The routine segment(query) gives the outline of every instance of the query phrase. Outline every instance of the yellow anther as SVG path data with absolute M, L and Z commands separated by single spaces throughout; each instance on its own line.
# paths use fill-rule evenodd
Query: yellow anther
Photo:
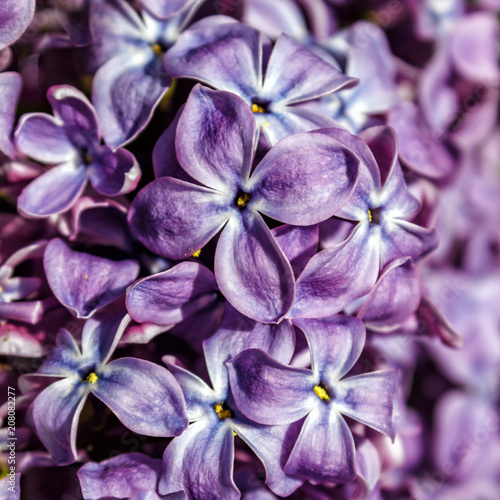
M 261 106 L 257 104 L 253 103 L 255 104 L 252 104 L 252 112 L 257 113 L 265 113 L 265 109 Z
M 370 209 L 368 209 L 369 222 L 371 223 L 373 220 L 372 213 Z
M 224 404 L 217 404 L 213 407 L 215 411 L 219 417 L 220 420 L 223 420 L 227 418 L 231 418 L 232 417 L 232 413 L 229 409 L 225 409 L 223 405 Z
M 318 385 L 314 387 L 314 391 L 317 396 L 322 400 L 325 401 L 329 401 L 330 399 L 330 397 L 327 392 L 324 388 Z
M 196 252 L 194 252 L 192 256 L 196 258 L 200 257 L 201 253 L 201 249 L 197 250 Z
M 3 342 L 7 342 L 9 339 L 9 338 L 7 335 L 2 338 Z
M 233 436 L 235 436 L 236 438 L 237 434 L 234 430 L 233 430 L 232 429 Z
M 268 127 L 269 125 L 270 127 L 270 123 L 266 121 L 265 123 L 264 121 L 264 125 Z
M 0 293 L 4 292 L 3 291 L 3 288 L 0 284 Z
M 84 382 L 88 382 L 92 384 L 95 384 L 98 380 L 98 376 L 93 372 L 87 376 L 87 377 Z
M 85 156 L 85 164 L 87 165 L 89 165 L 93 162 L 93 158 L 90 153 L 87 152 Z
M 85 274 L 84 279 L 87 280 L 89 279 L 89 275 L 87 274 Z
M 242 195 L 238 197 L 237 202 L 237 206 L 241 208 L 245 208 L 250 200 L 251 199 L 251 195 L 247 193 L 243 193 Z
M 155 55 L 158 56 L 162 54 L 163 54 L 163 50 L 161 46 L 162 45 L 156 44 L 155 43 L 152 47 L 152 49 Z

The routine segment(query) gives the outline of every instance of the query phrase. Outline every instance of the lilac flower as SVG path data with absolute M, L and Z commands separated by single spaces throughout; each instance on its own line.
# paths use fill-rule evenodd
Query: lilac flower
M 359 319 L 343 316 L 337 316 L 324 320 L 295 320 L 295 324 L 305 332 L 311 352 L 312 370 L 293 368 L 280 364 L 258 349 L 248 349 L 227 363 L 233 396 L 239 410 L 253 421 L 269 425 L 295 422 L 307 416 L 299 436 L 285 466 L 285 473 L 312 481 L 323 481 L 343 483 L 352 481 L 356 475 L 354 442 L 350 431 L 342 415 L 347 416 L 394 438 L 392 421 L 393 415 L 393 401 L 397 385 L 397 373 L 393 370 L 380 371 L 342 379 L 345 374 L 349 372 L 360 355 L 364 345 L 365 330 Z
M 339 129 L 312 133 L 328 133 L 344 144 L 349 146 L 362 160 L 355 189 L 347 204 L 338 212 L 337 216 L 357 223 L 347 240 L 317 254 L 311 259 L 298 279 L 295 302 L 289 316 L 296 318 L 301 317 L 319 318 L 338 313 L 346 303 L 346 293 L 354 300 L 369 292 L 375 283 L 381 269 L 393 260 L 403 257 L 419 258 L 431 251 L 438 244 L 435 231 L 420 227 L 407 220 L 419 209 L 419 203 L 408 190 L 397 156 L 397 146 L 395 134 L 389 127 L 373 127 L 361 133 L 359 138 Z
M 122 148 L 113 153 L 107 146 L 100 145 L 100 137 L 99 126 L 92 106 L 81 92 L 70 86 L 61 85 L 50 88 L 47 95 L 54 112 L 54 117 L 41 113 L 33 113 L 22 116 L 15 134 L 16 146 L 20 152 L 42 163 L 56 165 L 29 184 L 23 191 L 18 200 L 18 209 L 25 216 L 39 218 L 66 211 L 74 204 L 85 188 L 89 179 L 96 190 L 107 196 L 114 196 L 132 191 L 140 180 L 140 169 L 132 154 Z
M 247 419 L 235 406 L 229 389 L 228 376 L 224 362 L 248 347 L 258 347 L 282 362 L 288 362 L 293 352 L 293 332 L 285 325 L 259 325 L 253 322 L 256 328 L 242 331 L 236 336 L 232 329 L 224 326 L 213 336 L 204 342 L 205 359 L 213 389 L 197 376 L 178 366 L 168 365 L 184 391 L 188 417 L 191 423 L 187 430 L 180 436 L 174 439 L 165 451 L 163 458 L 164 472 L 159 484 L 159 492 L 163 494 L 184 491 L 190 498 L 199 500 L 210 498 L 239 499 L 240 495 L 232 476 L 234 453 L 234 435 L 238 435 L 252 450 L 265 465 L 268 486 L 276 493 L 283 496 L 289 495 L 301 484 L 299 480 L 286 476 L 282 469 L 283 461 L 288 454 L 290 436 L 294 434 L 294 428 L 288 425 L 262 426 Z M 234 324 L 234 316 L 228 321 L 228 325 Z
M 127 286 L 136 279 L 139 272 L 139 266 L 136 260 L 126 260 L 117 262 L 85 253 L 73 251 L 60 239 L 55 238 L 47 246 L 44 256 L 44 266 L 48 282 L 53 293 L 58 299 L 75 317 L 87 319 L 92 316 L 95 312 L 111 302 L 124 293 Z
M 17 0 L 3 0 L 0 6 L 0 51 L 15 42 L 22 34 L 26 29 L 32 20 L 36 4 L 35 0 L 26 0 L 22 2 L 18 2 Z
M 227 92 L 213 91 L 198 85 L 192 92 L 179 122 L 176 144 L 178 158 L 185 171 L 201 184 L 190 183 L 169 177 L 159 178 L 144 188 L 136 197 L 131 207 L 129 219 L 132 229 L 143 244 L 152 251 L 171 259 L 190 257 L 222 229 L 215 256 L 215 275 L 221 292 L 231 304 L 244 314 L 258 321 L 277 322 L 287 313 L 293 302 L 294 282 L 292 269 L 263 220 L 260 213 L 286 223 L 298 225 L 312 225 L 338 212 L 347 199 L 356 180 L 358 159 L 351 151 L 327 135 L 307 133 L 284 139 L 270 151 L 251 173 L 255 147 L 255 121 L 248 105 L 237 96 Z
M 92 393 L 109 407 L 124 425 L 135 432 L 152 436 L 173 436 L 181 434 L 187 424 L 184 402 L 179 386 L 167 370 L 148 361 L 134 358 L 122 358 L 108 362 L 130 318 L 88 319 L 83 329 L 81 349 L 67 330 L 61 329 L 58 334 L 56 347 L 35 374 L 23 376 L 23 384 L 29 387 L 30 381 L 41 377 L 46 380 L 59 379 L 41 392 L 32 403 L 31 409 L 33 425 L 41 441 L 50 452 L 57 463 L 62 465 L 72 463 L 76 458 L 76 435 L 79 417 L 88 395 Z
M 335 125 L 323 115 L 294 105 L 354 85 L 358 80 L 344 75 L 335 68 L 285 34 L 280 36 L 267 63 L 263 68 L 263 53 L 269 51 L 260 33 L 249 26 L 229 20 L 216 25 L 197 24 L 180 36 L 178 41 L 165 58 L 166 71 L 174 77 L 192 78 L 219 89 L 235 93 L 241 97 L 253 111 L 258 126 L 263 132 L 270 146 L 291 134 Z
M 104 138 L 107 144 L 114 149 L 134 139 L 148 123 L 156 106 L 170 85 L 172 79 L 164 70 L 162 60 L 165 53 L 175 42 L 179 34 L 188 23 L 201 0 L 181 0 L 171 1 L 145 0 L 141 2 L 143 8 L 140 15 L 125 0 L 92 0 L 91 17 L 91 28 L 96 46 L 96 56 L 100 67 L 94 78 L 92 98 L 101 124 Z

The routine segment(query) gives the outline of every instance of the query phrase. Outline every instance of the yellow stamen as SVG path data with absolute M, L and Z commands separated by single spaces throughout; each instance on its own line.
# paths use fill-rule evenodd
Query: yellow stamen
M 314 387 L 314 391 L 319 398 L 324 401 L 329 401 L 330 399 L 330 397 L 324 388 L 318 385 Z
M 200 257 L 201 253 L 201 249 L 197 250 L 196 252 L 194 252 L 192 256 L 196 258 Z
M 264 121 L 264 125 L 266 126 L 270 126 L 270 123 L 266 121 L 265 123 Z
M 236 438 L 237 434 L 234 430 L 233 430 L 232 429 L 233 436 L 235 436 Z
M 87 280 L 89 279 L 89 275 L 87 274 L 85 274 L 84 279 Z
M 87 152 L 85 156 L 85 162 L 88 166 L 89 165 L 93 162 L 93 158 L 90 154 L 90 153 Z
M 231 418 L 232 416 L 232 412 L 228 409 L 224 409 L 223 404 L 217 404 L 213 407 L 215 411 L 219 417 L 220 420 L 223 420 L 227 418 Z
M 163 50 L 161 46 L 162 45 L 156 44 L 155 43 L 152 47 L 152 49 L 155 55 L 158 56 L 162 54 L 163 54 Z
M 92 384 L 95 384 L 98 380 L 98 376 L 93 372 L 88 375 L 84 382 L 88 382 Z
M 373 220 L 372 213 L 370 209 L 368 210 L 369 222 L 371 223 Z
M 265 113 L 265 109 L 261 106 L 257 104 L 253 103 L 255 104 L 252 104 L 252 112 L 257 113 Z
M 0 284 L 0 293 L 4 292 L 3 291 L 3 288 Z
M 247 193 L 243 193 L 242 195 L 238 197 L 237 202 L 237 206 L 241 208 L 245 208 L 251 198 L 251 195 Z

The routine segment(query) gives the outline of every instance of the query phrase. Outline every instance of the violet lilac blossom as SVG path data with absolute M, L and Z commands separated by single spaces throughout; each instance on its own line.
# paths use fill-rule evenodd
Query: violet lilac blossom
M 4 49 L 16 41 L 23 33 L 29 25 L 33 17 L 35 9 L 36 0 L 25 0 L 21 2 L 17 0 L 3 0 L 0 6 L 0 50 Z
M 172 80 L 163 67 L 163 56 L 175 42 L 179 34 L 186 26 L 202 0 L 179 0 L 173 1 L 143 0 L 140 15 L 126 0 L 91 0 L 90 24 L 95 44 L 95 51 L 99 67 L 94 79 L 92 97 L 102 128 L 104 138 L 107 144 L 114 149 L 134 139 L 147 125 L 155 108 L 169 87 Z
M 300 225 L 312 225 L 338 212 L 346 202 L 356 182 L 359 159 L 348 148 L 326 134 L 303 133 L 283 140 L 270 151 L 251 173 L 257 138 L 255 121 L 250 107 L 239 97 L 232 93 L 211 90 L 198 85 L 193 89 L 178 124 L 176 142 L 177 156 L 182 167 L 197 183 L 166 177 L 155 180 L 138 193 L 129 211 L 129 221 L 133 231 L 147 248 L 170 259 L 188 258 L 200 249 L 222 229 L 215 254 L 215 275 L 221 292 L 231 304 L 244 314 L 258 321 L 277 322 L 285 316 L 294 301 L 294 280 L 292 268 L 262 218 L 261 213 L 285 223 Z
M 365 340 L 365 329 L 358 319 L 345 316 L 336 316 L 324 320 L 294 320 L 306 335 L 311 353 L 312 370 L 289 367 L 279 363 L 260 350 L 249 349 L 227 362 L 232 393 L 238 409 L 251 420 L 268 425 L 291 423 L 296 422 L 306 417 L 299 436 L 284 468 L 286 473 L 306 480 L 345 483 L 356 478 L 355 449 L 352 434 L 342 414 L 394 438 L 393 421 L 393 408 L 398 379 L 396 370 L 385 370 L 343 378 L 352 368 L 362 352 Z
M 181 390 L 173 377 L 166 369 L 149 361 L 133 358 L 121 358 L 109 361 L 130 319 L 127 314 L 124 318 L 105 317 L 87 320 L 83 329 L 81 348 L 67 330 L 61 329 L 58 334 L 55 348 L 36 373 L 23 376 L 23 383 L 28 390 L 38 380 L 52 381 L 58 379 L 43 390 L 34 400 L 31 407 L 33 426 L 42 442 L 50 452 L 55 462 L 62 465 L 76 461 L 76 435 L 80 413 L 89 394 L 93 394 L 111 409 L 124 425 L 135 432 L 152 436 L 168 437 L 181 434 L 187 425 L 184 401 Z
M 92 106 L 83 93 L 71 86 L 61 85 L 52 87 L 48 90 L 47 97 L 53 108 L 54 116 L 41 113 L 32 113 L 22 116 L 15 134 L 15 145 L 20 152 L 40 162 L 54 166 L 35 179 L 23 190 L 18 200 L 18 208 L 21 214 L 28 217 L 41 218 L 69 210 L 83 192 L 89 180 L 96 190 L 105 196 L 115 196 L 132 191 L 138 184 L 141 174 L 140 168 L 133 155 L 124 149 L 119 149 L 114 152 L 108 147 L 100 144 L 100 131 L 98 121 Z
M 253 111 L 258 126 L 271 146 L 291 134 L 334 125 L 325 115 L 294 105 L 354 86 L 358 80 L 345 75 L 320 57 L 284 33 L 279 37 L 269 57 L 269 46 L 259 31 L 228 18 L 227 22 L 211 25 L 203 21 L 194 25 L 180 37 L 178 41 L 165 57 L 165 66 L 169 75 L 198 80 L 217 89 L 232 92 L 240 96 Z

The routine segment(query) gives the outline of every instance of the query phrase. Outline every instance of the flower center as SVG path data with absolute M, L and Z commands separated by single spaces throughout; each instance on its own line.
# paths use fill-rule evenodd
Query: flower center
M 84 382 L 87 383 L 94 384 L 98 381 L 98 377 L 95 372 L 91 372 L 85 379 Z
M 270 103 L 267 101 L 263 101 L 259 99 L 255 98 L 252 99 L 252 104 L 251 108 L 253 113 L 257 113 L 264 114 L 268 113 L 268 107 Z
M 151 46 L 152 49 L 154 54 L 157 56 L 163 55 L 165 52 L 164 48 L 159 44 L 158 43 Z
M 331 397 L 331 396 L 328 389 L 325 384 L 321 383 L 319 385 L 315 385 L 313 389 L 315 393 L 322 401 L 326 401 L 324 402 L 330 401 Z
M 251 195 L 248 193 L 244 192 L 241 190 L 239 190 L 235 198 L 234 202 L 237 207 L 241 210 L 243 210 L 251 200 Z
M 368 215 L 370 224 L 375 225 L 379 224 L 380 222 L 381 216 L 381 212 L 380 208 L 372 208 L 368 210 Z
M 219 403 L 214 405 L 214 409 L 218 416 L 220 420 L 224 420 L 228 418 L 232 418 L 233 415 L 231 410 L 229 408 L 225 402 L 221 403 Z

